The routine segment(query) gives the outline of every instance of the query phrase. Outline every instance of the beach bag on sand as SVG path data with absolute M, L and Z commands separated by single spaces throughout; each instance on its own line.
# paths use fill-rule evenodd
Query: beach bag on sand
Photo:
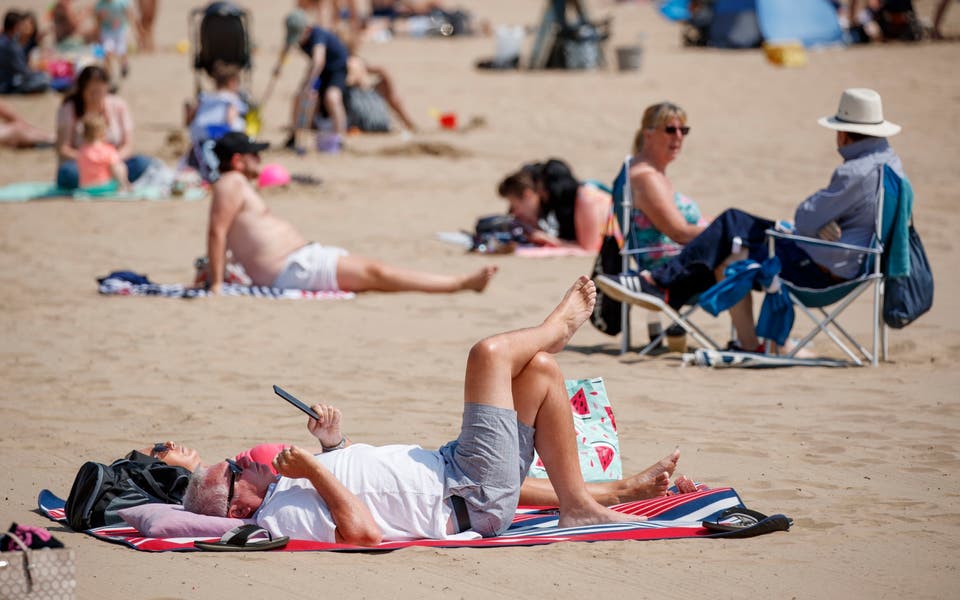
M 181 504 L 191 473 L 182 467 L 168 465 L 158 460 L 135 451 L 125 458 L 115 461 L 109 465 L 93 462 L 86 462 L 77 473 L 65 506 L 65 516 L 70 527 L 78 531 L 123 522 L 117 511 L 122 509 L 149 503 Z
M 622 466 L 617 429 L 613 413 L 602 378 L 565 381 L 566 390 L 569 397 L 573 414 L 581 471 L 585 481 L 607 481 L 622 479 Z M 539 455 L 535 452 L 534 459 L 527 476 L 546 479 L 547 473 Z
M 492 215 L 479 218 L 476 224 L 471 251 L 491 253 L 496 253 L 502 248 L 509 248 L 516 244 L 524 244 L 528 243 L 525 226 L 515 218 L 509 215 Z
M 593 279 L 600 275 L 618 275 L 622 272 L 621 242 L 617 235 L 618 227 L 612 215 L 608 220 L 607 227 L 600 249 L 595 261 L 591 277 Z M 591 324 L 600 331 L 611 336 L 618 335 L 622 329 L 622 303 L 609 297 L 598 288 L 594 310 L 590 317 Z
M 349 87 L 345 97 L 345 104 L 349 128 L 357 128 L 364 132 L 388 132 L 390 128 L 390 116 L 387 104 L 380 94 L 374 90 L 357 87 Z
M 75 598 L 76 576 L 75 556 L 73 551 L 61 547 L 45 547 L 41 549 L 33 549 L 16 535 L 7 533 L 3 536 L 16 551 L 3 552 L 0 556 L 0 599 L 68 600 Z

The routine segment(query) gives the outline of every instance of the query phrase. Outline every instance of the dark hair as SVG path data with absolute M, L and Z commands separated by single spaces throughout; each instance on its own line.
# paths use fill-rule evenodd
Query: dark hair
M 574 211 L 579 182 L 574 176 L 568 165 L 564 161 L 557 159 L 550 159 L 543 163 L 532 163 L 525 165 L 518 171 L 510 175 L 501 182 L 498 191 L 500 196 L 519 195 L 528 189 L 542 191 L 544 196 L 539 205 L 539 218 L 544 218 L 551 212 L 555 214 L 559 226 L 558 237 L 567 240 L 575 240 Z
M 39 25 L 36 14 L 32 11 L 25 11 L 21 16 L 21 21 L 30 21 L 33 25 L 33 32 L 30 37 L 24 40 L 22 44 L 25 54 L 29 55 L 30 52 L 39 45 L 39 41 L 40 34 Z
M 542 206 L 542 212 L 546 214 L 552 212 L 556 215 L 559 226 L 558 237 L 568 240 L 575 240 L 574 213 L 579 182 L 574 176 L 570 168 L 564 161 L 557 159 L 549 159 L 540 169 L 540 182 L 546 193 L 546 200 Z
M 877 137 L 869 135 L 850 131 L 845 131 L 846 135 L 854 142 L 863 141 L 861 140 Z
M 3 24 L 3 34 L 12 33 L 23 17 L 21 13 L 16 10 L 10 9 L 5 14 Z
M 539 164 L 527 164 L 518 171 L 509 175 L 499 184 L 498 191 L 499 196 L 505 197 L 512 195 L 521 196 L 525 190 L 535 190 L 536 186 L 536 179 L 535 175 L 538 170 Z
M 85 113 L 84 92 L 91 81 L 103 82 L 109 85 L 110 81 L 109 73 L 102 67 L 98 65 L 87 65 L 80 73 L 70 94 L 64 99 L 64 103 L 72 103 L 74 107 L 74 111 L 77 119 L 82 118 Z

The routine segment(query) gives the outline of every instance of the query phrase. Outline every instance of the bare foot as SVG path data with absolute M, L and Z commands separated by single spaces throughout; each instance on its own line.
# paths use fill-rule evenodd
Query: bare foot
M 581 276 L 574 283 L 551 314 L 544 321 L 544 326 L 556 328 L 556 340 L 544 348 L 545 352 L 556 353 L 562 350 L 573 335 L 592 313 L 596 300 L 596 288 L 594 282 L 586 276 Z
M 680 454 L 677 448 L 674 452 L 655 463 L 643 471 L 620 481 L 615 503 L 621 503 L 658 497 L 667 495 L 667 490 L 669 486 L 669 478 L 675 471 Z
M 494 265 L 484 267 L 472 274 L 465 277 L 463 281 L 461 290 L 472 290 L 476 292 L 483 292 L 492 278 L 498 272 L 498 267 Z
M 647 520 L 646 516 L 638 515 L 631 515 L 614 511 L 595 503 L 593 504 L 584 506 L 576 510 L 569 510 L 565 511 L 561 509 L 561 513 L 558 522 L 558 527 L 575 527 L 579 526 L 612 523 L 639 522 Z

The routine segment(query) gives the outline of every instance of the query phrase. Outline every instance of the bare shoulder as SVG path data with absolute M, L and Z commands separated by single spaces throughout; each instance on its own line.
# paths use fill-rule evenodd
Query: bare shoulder
M 222 175 L 212 186 L 213 194 L 212 200 L 214 204 L 227 205 L 241 205 L 244 201 L 245 196 L 251 189 L 250 183 L 242 173 L 232 171 Z

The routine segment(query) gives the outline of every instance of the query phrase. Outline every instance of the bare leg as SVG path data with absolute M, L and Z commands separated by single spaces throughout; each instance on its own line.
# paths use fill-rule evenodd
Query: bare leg
M 372 291 L 392 292 L 415 291 L 430 293 L 449 293 L 468 290 L 479 292 L 483 291 L 497 270 L 497 266 L 487 266 L 472 273 L 463 276 L 437 274 L 411 270 L 393 266 L 359 256 L 348 255 L 340 258 L 337 265 L 337 282 L 340 289 L 357 292 Z
M 594 500 L 605 506 L 658 497 L 666 495 L 670 477 L 676 468 L 680 452 L 677 450 L 641 472 L 623 480 L 604 482 L 589 482 L 585 484 L 588 492 Z M 521 485 L 520 504 L 531 506 L 556 506 L 559 501 L 549 479 L 527 477 Z
M 347 128 L 347 117 L 343 99 L 343 95 L 340 89 L 336 87 L 331 87 L 326 90 L 323 100 L 325 107 L 334 124 L 334 129 L 337 134 L 345 135 Z
M 395 112 L 408 130 L 415 132 L 417 128 L 415 124 L 403 105 L 401 100 L 395 89 L 392 79 L 386 71 L 386 70 L 380 67 L 369 67 L 370 72 L 380 75 L 380 80 L 375 87 L 375 89 Z
M 138 3 L 142 36 L 142 49 L 146 52 L 154 52 L 154 42 L 153 31 L 157 8 L 157 4 L 158 0 L 139 0 Z
M 470 351 L 465 379 L 465 402 L 515 409 L 520 421 L 536 428 L 534 443 L 543 461 L 557 496 L 560 513 L 559 526 L 564 527 L 594 523 L 636 521 L 641 519 L 612 511 L 598 504 L 589 494 L 582 478 L 573 432 L 572 416 L 561 372 L 550 353 L 559 352 L 591 313 L 596 300 L 596 290 L 592 281 L 581 276 L 568 291 L 557 307 L 540 326 L 500 334 L 481 340 Z
M 940 0 L 934 11 L 932 34 L 933 39 L 943 39 L 942 24 L 945 17 L 950 0 Z
M 25 148 L 34 146 L 40 144 L 52 144 L 55 139 L 53 134 L 39 129 L 23 121 L 18 121 L 10 123 L 4 123 L 0 122 L 0 146 L 7 146 L 19 148 Z

